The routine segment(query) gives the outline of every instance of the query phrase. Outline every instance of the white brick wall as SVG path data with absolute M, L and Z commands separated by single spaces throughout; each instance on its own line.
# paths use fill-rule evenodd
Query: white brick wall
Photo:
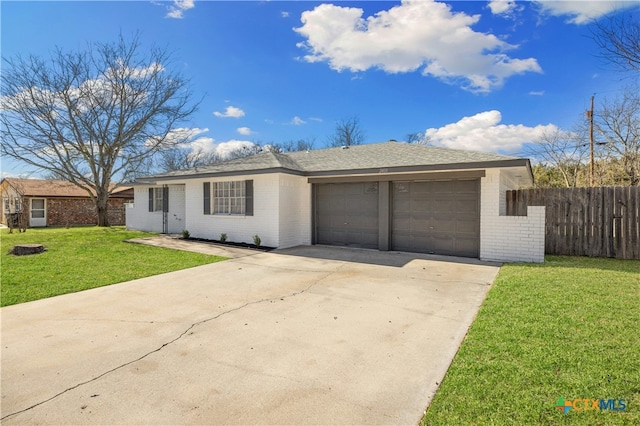
M 513 262 L 544 262 L 545 211 L 545 207 L 528 207 L 528 216 L 505 216 L 506 208 L 506 190 L 517 189 L 517 184 L 504 173 L 497 169 L 487 169 L 485 177 L 481 179 L 481 228 L 480 259 L 490 261 Z
M 235 177 L 189 179 L 186 184 L 186 228 L 190 233 L 192 237 L 216 240 L 220 239 L 221 233 L 226 233 L 228 242 L 236 242 L 253 243 L 253 235 L 259 235 L 263 246 L 279 247 L 279 224 L 277 210 L 279 201 L 279 176 L 275 174 L 261 174 Z M 203 182 L 221 182 L 231 180 L 253 180 L 254 202 L 254 216 L 216 215 L 205 215 L 203 207 Z
M 126 228 L 132 229 L 156 232 L 163 232 L 163 220 L 161 211 L 155 212 L 149 212 L 149 196 L 148 194 L 149 186 L 136 186 L 134 189 L 134 203 L 126 208 Z M 180 233 L 184 230 L 185 214 L 185 198 L 184 194 L 185 190 L 184 185 L 176 184 L 178 185 L 169 185 L 169 211 L 167 216 L 169 233 Z
M 304 177 L 280 174 L 280 192 L 279 205 L 280 211 L 279 224 L 280 248 L 292 247 L 299 245 L 311 245 L 312 213 L 311 186 L 308 182 L 308 179 Z

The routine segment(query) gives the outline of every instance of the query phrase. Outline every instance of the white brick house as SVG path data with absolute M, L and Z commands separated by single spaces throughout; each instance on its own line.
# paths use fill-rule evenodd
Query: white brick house
M 528 216 L 506 216 L 506 190 L 532 185 L 533 179 L 529 161 L 522 158 L 393 142 L 281 154 L 266 153 L 198 168 L 145 177 L 135 182 L 135 203 L 127 209 L 127 228 L 178 234 L 187 229 L 192 237 L 216 240 L 224 233 L 229 241 L 253 243 L 253 235 L 260 235 L 262 245 L 283 248 L 299 245 L 322 244 L 462 256 L 498 261 L 544 262 L 544 207 L 529 207 Z

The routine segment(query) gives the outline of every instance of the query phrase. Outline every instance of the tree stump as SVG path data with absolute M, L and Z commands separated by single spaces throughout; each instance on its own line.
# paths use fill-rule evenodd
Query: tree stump
M 41 244 L 23 244 L 19 245 L 15 245 L 9 253 L 15 255 L 20 256 L 24 255 L 37 254 L 46 251 L 45 247 Z

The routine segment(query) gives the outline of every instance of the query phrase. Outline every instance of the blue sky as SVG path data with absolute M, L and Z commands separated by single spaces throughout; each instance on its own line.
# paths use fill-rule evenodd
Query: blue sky
M 516 155 L 543 132 L 557 128 L 568 129 L 584 116 L 592 94 L 611 97 L 625 85 L 625 78 L 600 59 L 595 43 L 590 38 L 591 21 L 622 10 L 640 14 L 637 1 L 584 1 L 552 2 L 472 1 L 438 2 L 428 0 L 397 2 L 375 1 L 337 2 L 285 1 L 182 1 L 41 2 L 5 1 L 1 3 L 1 51 L 3 59 L 20 53 L 46 56 L 56 47 L 71 50 L 84 48 L 87 42 L 107 42 L 139 32 L 143 46 L 162 45 L 175 52 L 173 66 L 191 80 L 193 93 L 204 98 L 199 110 L 184 127 L 193 135 L 193 145 L 222 153 L 236 146 L 253 143 L 265 144 L 315 138 L 315 148 L 324 147 L 337 121 L 358 115 L 368 143 L 405 139 L 408 133 L 421 132 L 429 135 L 434 145 Z M 32 170 L 3 158 L 2 175 L 27 174 Z

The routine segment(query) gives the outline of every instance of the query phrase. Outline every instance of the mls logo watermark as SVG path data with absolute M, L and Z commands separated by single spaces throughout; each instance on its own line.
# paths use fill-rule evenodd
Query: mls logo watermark
M 626 401 L 624 398 L 618 399 L 599 399 L 579 398 L 571 400 L 566 400 L 560 396 L 556 403 L 555 408 L 566 414 L 571 410 L 580 411 L 622 411 L 626 409 Z

